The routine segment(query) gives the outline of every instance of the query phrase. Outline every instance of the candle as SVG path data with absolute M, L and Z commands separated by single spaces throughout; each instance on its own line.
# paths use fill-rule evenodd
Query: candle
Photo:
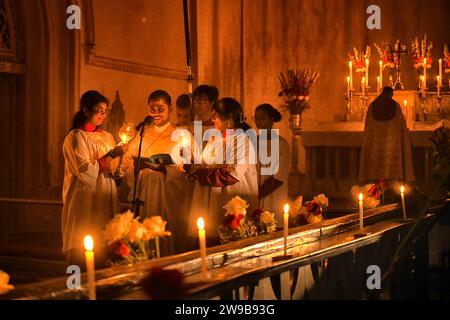
M 380 89 L 382 89 L 383 83 L 383 64 L 381 59 L 379 62 L 379 71 L 380 85 Z
M 289 204 L 285 204 L 284 209 L 284 247 L 284 254 L 286 257 L 287 253 L 287 242 L 289 223 Z
M 206 255 L 206 232 L 204 228 L 205 226 L 204 220 L 201 216 L 197 221 L 200 248 L 201 260 L 201 267 L 202 277 L 204 281 L 207 277 Z
M 441 89 L 440 82 L 440 77 L 438 74 L 437 79 L 437 94 L 439 98 L 440 96 L 440 87 Z
M 87 276 L 88 278 L 88 289 L 89 299 L 92 300 L 96 300 L 95 276 L 95 270 L 94 253 L 93 248 L 94 244 L 93 243 L 93 239 L 90 235 L 86 235 L 84 239 L 85 256 Z
M 377 95 L 380 91 L 380 76 L 378 76 L 377 79 Z
M 361 81 L 361 92 L 363 96 L 365 93 L 365 87 L 366 81 L 364 76 Z
M 365 86 L 368 87 L 369 75 L 369 59 L 366 59 L 365 62 L 366 67 L 365 80 Z
M 350 84 L 350 78 L 351 77 L 347 76 L 347 96 L 349 100 L 350 98 L 350 91 L 351 93 Z
M 350 89 L 353 90 L 353 72 L 352 61 L 350 61 L 349 64 L 349 68 L 350 84 Z
M 361 192 L 359 195 L 359 228 L 362 233 L 363 227 L 363 195 Z
M 404 193 L 405 189 L 403 185 L 400 188 L 401 197 L 403 212 L 403 220 L 407 220 L 406 209 L 405 204 L 405 200 Z
M 423 88 L 426 89 L 426 78 L 427 70 L 426 72 L 427 68 L 427 60 L 428 59 L 424 58 L 423 63 L 423 70 L 424 68 L 423 75 Z
M 390 86 L 393 87 L 393 78 L 391 74 L 389 77 Z
M 440 83 L 439 81 L 439 86 L 442 86 L 442 59 L 439 59 L 439 77 Z
M 405 110 L 407 106 L 407 102 L 406 98 L 403 102 L 405 108 Z

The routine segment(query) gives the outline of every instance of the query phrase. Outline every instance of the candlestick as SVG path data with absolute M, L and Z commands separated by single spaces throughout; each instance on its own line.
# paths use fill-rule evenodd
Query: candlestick
M 404 186 L 402 185 L 400 188 L 401 197 L 403 212 L 403 220 L 406 221 L 407 219 L 406 211 L 405 200 L 404 194 L 405 190 Z
M 442 59 L 439 59 L 439 80 L 440 78 L 439 86 L 442 86 Z
M 285 204 L 284 209 L 284 247 L 284 254 L 286 257 L 287 253 L 287 243 L 288 231 L 289 225 L 288 227 L 289 215 L 289 204 Z
M 365 62 L 366 67 L 365 80 L 365 86 L 368 87 L 369 77 L 369 59 L 366 59 Z
M 426 89 L 426 78 L 427 70 L 426 72 L 427 68 L 427 60 L 428 59 L 424 58 L 423 63 L 424 72 L 423 73 L 423 88 Z
M 363 226 L 363 195 L 361 192 L 359 195 L 359 229 L 362 234 Z
M 380 89 L 382 89 L 383 85 L 383 64 L 381 60 L 379 62 L 379 71 L 380 85 Z
M 85 256 L 86 268 L 88 280 L 88 291 L 89 299 L 92 300 L 96 300 L 95 276 L 95 268 L 94 253 L 93 248 L 94 246 L 93 239 L 90 235 L 86 235 L 84 239 Z
M 201 216 L 197 221 L 198 230 L 201 259 L 201 269 L 203 281 L 207 279 L 207 275 L 206 256 L 206 233 L 205 228 L 204 230 L 205 224 L 204 220 Z
M 349 64 L 349 68 L 350 84 L 350 88 L 351 90 L 355 89 L 353 87 L 353 70 L 352 61 L 350 61 Z

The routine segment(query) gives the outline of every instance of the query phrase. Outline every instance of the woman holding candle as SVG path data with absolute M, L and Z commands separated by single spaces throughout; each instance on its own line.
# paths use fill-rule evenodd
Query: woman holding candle
M 118 161 L 112 162 L 127 150 L 127 145 L 117 146 L 112 135 L 101 128 L 108 112 L 108 100 L 97 91 L 88 91 L 81 96 L 80 108 L 75 116 L 71 130 L 65 138 L 63 145 L 63 153 L 65 161 L 65 171 L 63 189 L 62 231 L 63 245 L 62 251 L 65 253 L 69 264 L 83 265 L 83 238 L 86 234 L 90 234 L 96 239 L 101 239 L 101 231 L 111 215 L 120 211 L 115 182 L 112 173 Z

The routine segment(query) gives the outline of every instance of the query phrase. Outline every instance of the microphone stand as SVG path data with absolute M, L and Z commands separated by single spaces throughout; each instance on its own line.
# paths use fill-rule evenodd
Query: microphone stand
M 136 165 L 134 169 L 134 182 L 133 197 L 131 211 L 136 214 L 138 218 L 140 214 L 140 206 L 144 204 L 145 203 L 136 197 L 137 193 L 138 182 L 140 174 L 140 165 L 141 159 L 142 143 L 144 135 L 145 125 L 145 124 L 141 126 L 140 131 L 140 139 L 138 152 L 138 156 Z

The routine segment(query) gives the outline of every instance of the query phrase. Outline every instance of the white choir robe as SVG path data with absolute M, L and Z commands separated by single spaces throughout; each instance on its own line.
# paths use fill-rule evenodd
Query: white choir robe
M 98 160 L 116 146 L 115 140 L 111 134 L 105 131 L 88 132 L 76 129 L 70 132 L 66 137 L 63 144 L 63 153 L 65 160 L 65 171 L 63 189 L 62 232 L 63 242 L 63 253 L 73 249 L 83 249 L 83 237 L 89 233 L 93 238 L 95 243 L 99 245 L 103 242 L 102 230 L 113 215 L 119 213 L 119 202 L 115 182 L 109 172 L 100 172 Z
M 218 187 L 202 186 L 196 179 L 189 221 L 188 235 L 192 237 L 198 236 L 198 231 L 196 221 L 200 216 L 204 218 L 207 237 L 218 237 L 217 228 L 222 222 L 225 216 L 225 210 L 223 206 L 236 195 L 249 202 L 248 214 L 258 206 L 258 181 L 255 149 L 249 138 L 243 133 L 235 133 L 228 136 L 226 140 L 226 147 L 222 136 L 212 137 L 206 145 L 202 153 L 201 158 L 204 164 L 213 165 L 216 157 L 222 155 L 225 164 L 226 158 L 234 159 L 233 170 L 229 173 L 240 182 L 224 187 Z M 240 153 L 236 151 L 244 150 Z
M 282 182 L 283 184 L 273 192 L 260 200 L 260 207 L 274 213 L 278 223 L 278 226 L 282 226 L 283 220 L 283 207 L 288 199 L 288 183 L 290 168 L 290 148 L 287 140 L 280 136 L 279 136 L 279 156 L 274 155 L 273 157 L 269 156 L 274 163 L 264 164 L 259 164 L 258 172 L 259 176 L 259 185 L 262 186 L 264 182 L 272 176 L 277 180 Z M 278 171 L 273 175 L 262 175 L 261 172 L 262 167 L 278 167 Z M 267 140 L 268 155 L 271 155 L 271 141 Z M 259 152 L 261 152 L 261 145 L 259 145 Z

